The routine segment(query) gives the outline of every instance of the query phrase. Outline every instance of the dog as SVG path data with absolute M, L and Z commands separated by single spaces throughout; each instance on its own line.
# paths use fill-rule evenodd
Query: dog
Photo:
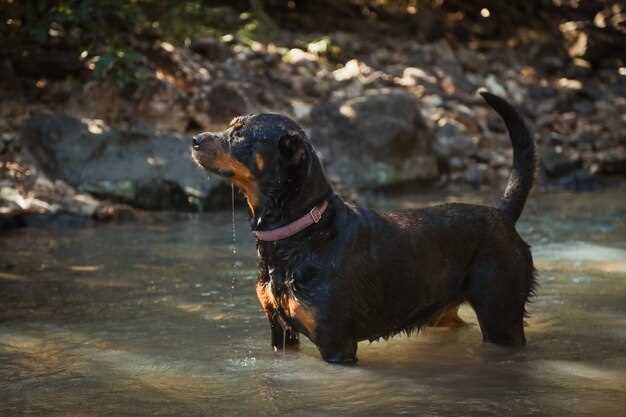
M 533 184 L 535 163 L 534 141 L 520 114 L 503 98 L 482 92 L 483 99 L 504 119 L 514 150 L 513 167 L 505 192 L 497 207 L 454 203 L 419 209 L 383 212 L 367 209 L 345 201 L 332 190 L 314 148 L 299 125 L 288 117 L 271 113 L 252 114 L 235 118 L 224 132 L 208 132 L 193 136 L 192 157 L 203 168 L 232 182 L 245 194 L 249 208 L 252 231 L 256 238 L 259 264 L 256 292 L 270 326 L 272 347 L 277 350 L 297 344 L 302 333 L 316 345 L 323 359 L 329 363 L 348 364 L 357 362 L 357 341 L 384 339 L 400 332 L 410 333 L 430 324 L 463 324 L 456 314 L 459 305 L 467 301 L 475 311 L 484 341 L 506 346 L 525 346 L 524 323 L 526 304 L 534 291 L 536 280 L 530 248 L 514 229 Z

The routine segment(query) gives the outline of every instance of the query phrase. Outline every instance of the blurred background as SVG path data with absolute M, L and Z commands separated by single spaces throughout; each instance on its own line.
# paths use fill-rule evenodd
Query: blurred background
M 435 190 L 499 189 L 511 166 L 511 148 L 501 122 L 475 93 L 480 86 L 507 98 L 519 107 L 536 133 L 541 153 L 539 190 L 552 187 L 589 192 L 624 180 L 626 173 L 626 7 L 622 1 L 596 0 L 535 0 L 520 2 L 449 0 L 354 0 L 284 1 L 272 0 L 192 1 L 1 0 L 0 5 L 0 133 L 0 226 L 26 225 L 29 219 L 63 215 L 100 219 L 134 216 L 135 209 L 198 211 L 230 206 L 230 190 L 217 179 L 208 180 L 189 160 L 188 143 L 193 133 L 223 128 L 234 115 L 268 110 L 288 114 L 304 125 L 320 153 L 332 182 L 344 195 L 356 197 L 370 193 Z

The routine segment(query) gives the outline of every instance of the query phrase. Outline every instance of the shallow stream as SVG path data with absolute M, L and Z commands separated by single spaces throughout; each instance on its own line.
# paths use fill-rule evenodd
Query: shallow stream
M 152 224 L 110 225 L 78 229 L 23 229 L 0 236 L 0 416 L 397 416 L 626 416 L 626 198 L 623 190 L 585 194 L 556 193 L 533 196 L 517 229 L 532 245 L 540 283 L 527 324 L 528 347 L 513 351 L 483 343 L 471 308 L 463 307 L 460 314 L 474 325 L 461 330 L 428 329 L 413 337 L 398 336 L 387 342 L 359 344 L 359 364 L 353 368 L 324 364 L 314 346 L 306 339 L 298 352 L 276 353 L 269 347 L 269 330 L 255 295 L 255 250 L 244 213 L 237 213 L 238 251 L 233 255 L 231 212 L 196 215 L 187 219 Z M 415 207 L 443 198 L 405 197 L 379 203 L 384 206 Z M 468 196 L 463 201 L 481 201 L 479 196 Z

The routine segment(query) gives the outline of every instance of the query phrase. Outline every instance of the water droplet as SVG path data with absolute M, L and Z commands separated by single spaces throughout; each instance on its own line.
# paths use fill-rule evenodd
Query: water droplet
M 231 218 L 232 226 L 232 245 L 231 249 L 233 257 L 237 255 L 237 242 L 236 235 L 235 212 L 235 190 L 234 185 L 235 184 L 231 183 L 231 206 L 232 214 Z M 235 259 L 233 261 L 233 269 L 231 273 L 231 290 L 230 295 L 232 303 L 234 296 L 235 283 L 236 277 L 236 273 L 235 269 L 237 268 L 239 262 Z M 229 154 L 232 154 L 232 143 L 230 138 L 228 142 L 229 150 Z

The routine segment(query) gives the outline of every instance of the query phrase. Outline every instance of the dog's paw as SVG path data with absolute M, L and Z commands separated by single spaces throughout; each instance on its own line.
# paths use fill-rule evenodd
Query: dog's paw
M 339 352 L 338 353 L 322 355 L 322 358 L 328 363 L 332 364 L 347 365 L 351 365 L 356 364 L 358 360 L 355 355 L 347 355 L 343 353 Z
M 292 351 L 297 351 L 299 348 L 299 340 L 295 340 L 287 341 L 287 343 L 278 345 L 273 345 L 273 349 L 275 352 Z

